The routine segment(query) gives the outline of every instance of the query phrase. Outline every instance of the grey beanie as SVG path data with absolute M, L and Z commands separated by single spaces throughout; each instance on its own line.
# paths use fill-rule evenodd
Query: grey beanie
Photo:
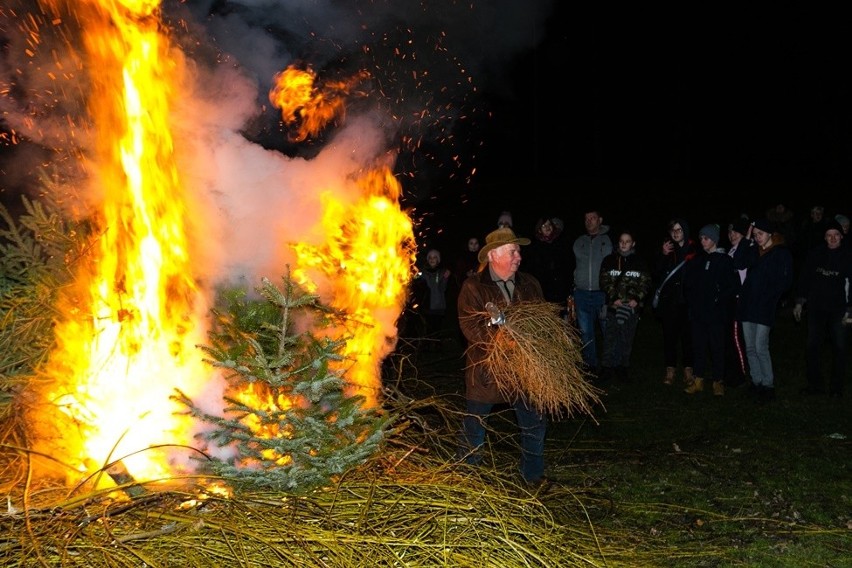
M 720 229 L 719 225 L 713 224 L 710 224 L 703 226 L 699 232 L 699 237 L 703 236 L 707 237 L 715 243 L 719 242 L 720 233 Z

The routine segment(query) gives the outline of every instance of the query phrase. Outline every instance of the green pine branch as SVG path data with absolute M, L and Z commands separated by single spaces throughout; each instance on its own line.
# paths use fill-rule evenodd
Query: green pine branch
M 205 442 L 231 451 L 230 458 L 214 458 L 203 463 L 204 470 L 229 479 L 238 487 L 259 487 L 296 493 L 303 493 L 331 483 L 344 472 L 363 463 L 377 452 L 387 437 L 390 418 L 378 411 L 363 409 L 363 396 L 346 394 L 347 384 L 340 364 L 346 339 L 317 335 L 311 331 L 293 333 L 294 321 L 310 318 L 309 330 L 343 328 L 344 316 L 321 304 L 317 296 L 302 292 L 287 273 L 278 288 L 265 278 L 258 292 L 260 300 L 250 300 L 244 291 L 230 290 L 221 294 L 216 309 L 209 345 L 200 346 L 212 366 L 224 370 L 229 390 L 223 398 L 225 405 L 222 415 L 210 414 L 200 409 L 182 392 L 176 398 L 186 405 L 189 413 L 210 427 L 200 436 Z M 257 400 L 274 401 L 272 406 L 254 406 L 237 395 L 249 389 L 260 395 Z

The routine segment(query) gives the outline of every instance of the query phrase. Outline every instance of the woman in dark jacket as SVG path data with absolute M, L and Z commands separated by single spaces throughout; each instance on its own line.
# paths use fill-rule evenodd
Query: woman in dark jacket
M 654 313 L 661 323 L 663 335 L 663 351 L 665 368 L 664 383 L 668 385 L 673 384 L 678 363 L 678 348 L 680 348 L 681 359 L 684 369 L 683 382 L 688 385 L 693 382 L 693 351 L 690 327 L 685 299 L 682 288 L 683 264 L 698 253 L 696 242 L 689 238 L 689 225 L 684 219 L 676 218 L 668 222 L 668 238 L 664 241 L 656 266 L 656 280 L 661 289 L 660 301 Z
M 769 221 L 762 219 L 752 223 L 746 236 L 746 246 L 739 246 L 733 260 L 736 269 L 749 269 L 740 294 L 740 301 L 737 307 L 737 319 L 742 322 L 748 360 L 753 383 L 760 401 L 774 399 L 774 377 L 769 346 L 770 332 L 775 323 L 778 303 L 783 294 L 792 286 L 793 268 L 792 256 L 781 234 L 777 233 Z

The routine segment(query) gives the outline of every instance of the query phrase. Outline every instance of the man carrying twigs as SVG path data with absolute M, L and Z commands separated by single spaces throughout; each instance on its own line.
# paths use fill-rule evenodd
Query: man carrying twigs
M 495 404 L 512 403 L 520 431 L 521 458 L 520 473 L 526 483 L 537 487 L 544 483 L 544 445 L 548 414 L 559 416 L 577 409 L 588 411 L 590 402 L 598 402 L 598 391 L 583 378 L 580 346 L 572 328 L 559 317 L 561 306 L 545 302 L 540 284 L 532 275 L 518 271 L 521 260 L 520 245 L 529 245 L 530 239 L 517 237 L 511 228 L 503 227 L 490 233 L 477 258 L 484 266 L 476 276 L 465 280 L 458 296 L 458 311 L 461 330 L 470 345 L 466 351 L 465 384 L 466 411 L 460 435 L 459 457 L 472 464 L 480 463 L 482 459 L 479 449 L 485 441 L 487 420 Z

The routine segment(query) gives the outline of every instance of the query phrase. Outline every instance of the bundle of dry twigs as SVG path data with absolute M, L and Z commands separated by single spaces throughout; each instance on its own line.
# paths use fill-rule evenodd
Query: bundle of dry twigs
M 504 308 L 505 324 L 500 326 L 494 341 L 485 346 L 487 359 L 483 362 L 503 393 L 510 397 L 522 393 L 537 410 L 559 418 L 581 412 L 586 413 L 594 419 L 593 407 L 601 402 L 599 395 L 603 392 L 587 380 L 582 366 L 581 343 L 577 330 L 561 318 L 559 314 L 561 307 L 551 302 L 516 302 Z

